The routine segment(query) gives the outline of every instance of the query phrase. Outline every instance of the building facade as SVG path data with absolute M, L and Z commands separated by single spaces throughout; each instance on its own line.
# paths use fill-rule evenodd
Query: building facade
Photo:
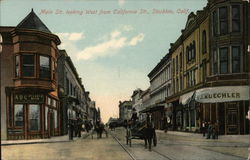
M 245 134 L 249 132 L 249 123 L 244 116 L 247 114 L 249 103 L 249 55 L 247 50 L 250 43 L 248 35 L 249 35 L 249 3 L 239 0 L 232 1 L 220 0 L 215 1 L 209 0 L 207 6 L 202 10 L 189 14 L 186 26 L 181 35 L 171 47 L 169 51 L 172 60 L 173 78 L 172 76 L 173 95 L 165 100 L 173 106 L 173 129 L 185 131 L 199 131 L 203 121 L 214 123 L 218 123 L 220 134 Z
M 61 116 L 60 120 L 61 124 L 62 134 L 67 134 L 69 121 L 73 122 L 71 123 L 76 123 L 77 118 L 78 119 L 85 120 L 87 115 L 86 106 L 87 105 L 85 91 L 84 87 L 81 80 L 71 59 L 67 54 L 65 50 L 60 50 L 59 52 L 58 65 L 58 81 L 59 94 L 61 110 Z
M 61 134 L 60 133 L 60 109 L 57 86 L 58 81 L 57 76 L 57 65 L 58 49 L 57 47 L 60 43 L 60 39 L 50 31 L 32 10 L 16 27 L 0 27 L 1 41 L 1 52 L 0 56 L 1 66 L 1 139 L 22 139 L 45 138 Z
M 150 107 L 146 108 L 143 112 L 151 112 L 155 124 L 155 128 L 157 129 L 161 129 L 165 126 L 163 126 L 163 122 L 164 116 L 167 116 L 169 109 L 168 105 L 166 102 L 166 97 L 170 96 L 172 92 L 171 89 L 171 64 L 171 58 L 168 53 L 167 55 L 162 58 L 161 60 L 155 67 L 148 75 L 148 76 L 150 80 Z
M 119 120 L 121 121 L 130 120 L 132 115 L 132 101 L 125 101 L 121 102 L 120 100 L 119 105 Z

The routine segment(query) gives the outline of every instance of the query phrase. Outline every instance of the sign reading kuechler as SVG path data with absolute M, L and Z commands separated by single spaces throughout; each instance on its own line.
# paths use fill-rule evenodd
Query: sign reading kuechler
M 213 103 L 228 102 L 245 100 L 249 100 L 249 86 L 227 86 L 223 87 L 213 87 L 200 89 L 196 90 L 195 100 L 198 102 L 203 103 Z

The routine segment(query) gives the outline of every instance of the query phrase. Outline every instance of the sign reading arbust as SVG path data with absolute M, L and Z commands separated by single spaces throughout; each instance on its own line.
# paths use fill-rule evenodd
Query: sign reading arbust
M 15 93 L 14 98 L 15 103 L 44 103 L 44 95 L 42 94 L 16 94 Z

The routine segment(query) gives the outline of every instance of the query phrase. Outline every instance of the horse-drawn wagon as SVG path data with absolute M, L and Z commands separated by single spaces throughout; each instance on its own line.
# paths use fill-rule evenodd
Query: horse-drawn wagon
M 131 122 L 127 125 L 126 134 L 126 142 L 128 146 L 128 143 L 131 148 L 132 140 L 133 139 L 140 139 L 145 141 L 145 147 L 147 147 L 147 143 L 149 143 L 149 148 L 151 151 L 151 144 L 153 140 L 153 145 L 156 146 L 157 144 L 157 139 L 154 127 L 153 127 L 152 123 L 147 123 L 146 119 L 145 121 L 139 122 L 138 121 L 134 122 L 130 121 Z

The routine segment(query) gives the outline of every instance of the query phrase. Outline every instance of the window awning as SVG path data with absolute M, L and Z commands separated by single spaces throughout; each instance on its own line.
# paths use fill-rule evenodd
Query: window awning
M 190 92 L 189 92 L 181 96 L 180 95 L 179 102 L 180 104 L 184 105 L 188 104 L 191 100 L 195 92 L 196 91 L 192 91 Z

